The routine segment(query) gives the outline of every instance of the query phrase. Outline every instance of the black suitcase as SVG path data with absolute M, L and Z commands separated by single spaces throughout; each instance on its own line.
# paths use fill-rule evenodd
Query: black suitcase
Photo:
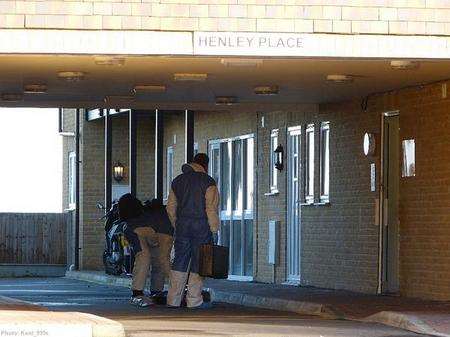
M 204 244 L 200 246 L 199 261 L 199 275 L 205 277 L 217 279 L 228 279 L 229 255 L 229 249 L 228 247 L 209 244 Z

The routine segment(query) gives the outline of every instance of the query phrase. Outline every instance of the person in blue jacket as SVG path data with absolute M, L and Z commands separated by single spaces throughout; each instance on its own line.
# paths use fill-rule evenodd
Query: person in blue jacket
M 199 153 L 194 158 L 193 162 L 182 166 L 182 173 L 173 180 L 169 194 L 167 206 L 167 211 L 171 222 L 175 229 L 174 249 L 175 253 L 169 280 L 169 287 L 167 299 L 167 305 L 171 307 L 179 307 L 183 298 L 186 282 L 188 286 L 186 302 L 188 308 L 204 308 L 202 294 L 203 280 L 198 273 L 199 267 L 199 248 L 201 244 L 213 242 L 213 234 L 217 233 L 220 224 L 218 215 L 219 195 L 215 180 L 207 174 L 209 159 L 205 153 Z

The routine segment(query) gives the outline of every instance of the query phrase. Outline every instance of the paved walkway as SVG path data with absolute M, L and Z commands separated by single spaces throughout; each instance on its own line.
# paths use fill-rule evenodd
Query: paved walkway
M 437 336 L 450 336 L 450 302 L 429 301 L 395 296 L 382 296 L 368 295 L 346 291 L 339 291 L 314 288 L 255 283 L 236 282 L 223 280 L 210 280 L 206 282 L 206 286 L 214 290 L 216 300 L 221 300 L 230 303 L 263 307 L 270 307 L 280 310 L 287 310 L 302 313 L 308 313 L 330 318 L 356 320 L 378 322 L 416 332 L 429 334 Z
M 237 282 L 222 280 L 209 280 L 204 284 L 211 289 L 215 301 L 254 307 L 316 315 L 326 318 L 342 319 L 377 322 L 415 332 L 443 337 L 450 337 L 450 302 L 437 302 L 399 297 L 367 295 L 345 291 L 337 291 L 307 287 L 302 287 L 244 282 Z M 130 278 L 114 277 L 106 275 L 102 272 L 86 271 L 67 272 L 66 277 L 82 280 L 113 285 L 130 287 Z
M 0 336 L 24 336 L 71 337 L 125 337 L 125 331 L 122 324 L 109 319 L 87 313 L 73 312 L 57 312 L 51 311 L 45 306 L 22 300 L 5 296 L 0 296 Z M 20 287 L 20 291 L 29 294 L 37 292 L 36 285 L 29 289 L 24 289 L 24 283 L 18 282 L 14 280 L 14 284 L 16 284 Z M 9 285 L 7 293 L 15 296 L 13 287 Z M 4 289 L 0 286 L 0 292 L 4 292 Z M 32 279 L 24 278 L 25 282 Z
M 303 315 L 295 313 L 249 307 L 217 302 L 208 310 L 172 309 L 161 306 L 146 308 L 138 308 L 129 304 L 130 290 L 125 287 L 110 286 L 65 278 L 22 278 L 18 279 L 0 279 L 0 295 L 10 296 L 45 307 L 51 311 L 28 314 L 26 323 L 39 323 L 38 327 L 32 326 L 24 331 L 24 317 L 21 312 L 11 310 L 6 313 L 0 312 L 0 337 L 5 320 L 14 323 L 22 331 L 27 332 L 35 328 L 49 333 L 45 337 L 91 337 L 88 327 L 77 318 L 85 319 L 94 315 L 102 317 L 122 325 L 127 337 L 195 337 L 202 336 L 225 337 L 374 337 L 426 337 L 409 331 L 402 330 L 377 323 L 324 319 L 318 316 Z M 103 329 L 104 333 L 100 335 L 98 329 L 93 330 L 93 336 L 115 337 L 122 330 L 118 329 Z M 64 331 L 56 331 L 58 327 Z M 55 326 L 55 319 L 59 324 Z M 109 324 L 105 327 L 114 327 Z

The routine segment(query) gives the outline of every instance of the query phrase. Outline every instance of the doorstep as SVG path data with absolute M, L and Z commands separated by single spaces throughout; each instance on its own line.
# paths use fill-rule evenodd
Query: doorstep
M 414 332 L 441 337 L 450 337 L 450 302 L 440 302 L 398 297 L 369 295 L 345 291 L 330 290 L 311 287 L 304 287 L 283 285 L 265 284 L 253 282 L 242 282 L 223 280 L 215 280 L 207 279 L 204 286 L 210 288 L 212 300 L 218 302 L 222 302 L 246 306 L 292 312 L 303 314 L 319 316 L 328 319 L 340 319 L 375 322 Z M 116 286 L 131 287 L 131 279 L 127 277 L 120 277 L 108 275 L 100 271 L 69 271 L 65 274 L 67 278 Z

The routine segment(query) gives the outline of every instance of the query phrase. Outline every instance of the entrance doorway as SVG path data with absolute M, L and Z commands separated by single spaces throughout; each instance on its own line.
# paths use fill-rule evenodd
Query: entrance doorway
M 210 173 L 217 183 L 221 194 L 220 216 L 221 224 L 219 235 L 219 243 L 230 248 L 230 279 L 245 280 L 252 280 L 253 274 L 253 245 L 254 193 L 254 135 L 247 135 L 234 138 L 213 141 L 209 142 L 210 159 Z
M 399 151 L 400 151 L 399 130 L 399 112 L 390 112 L 383 115 L 383 133 L 382 156 L 382 183 L 381 196 L 383 201 L 382 206 L 382 245 L 383 251 L 382 258 L 382 276 L 383 280 L 382 285 L 382 292 L 387 293 L 397 293 L 399 290 L 399 192 L 400 164 Z
M 290 283 L 300 283 L 300 258 L 301 228 L 300 224 L 301 220 L 300 193 L 301 179 L 300 170 L 301 162 L 300 158 L 301 148 L 301 126 L 296 127 L 292 127 L 288 129 L 288 210 L 287 233 L 287 281 Z

